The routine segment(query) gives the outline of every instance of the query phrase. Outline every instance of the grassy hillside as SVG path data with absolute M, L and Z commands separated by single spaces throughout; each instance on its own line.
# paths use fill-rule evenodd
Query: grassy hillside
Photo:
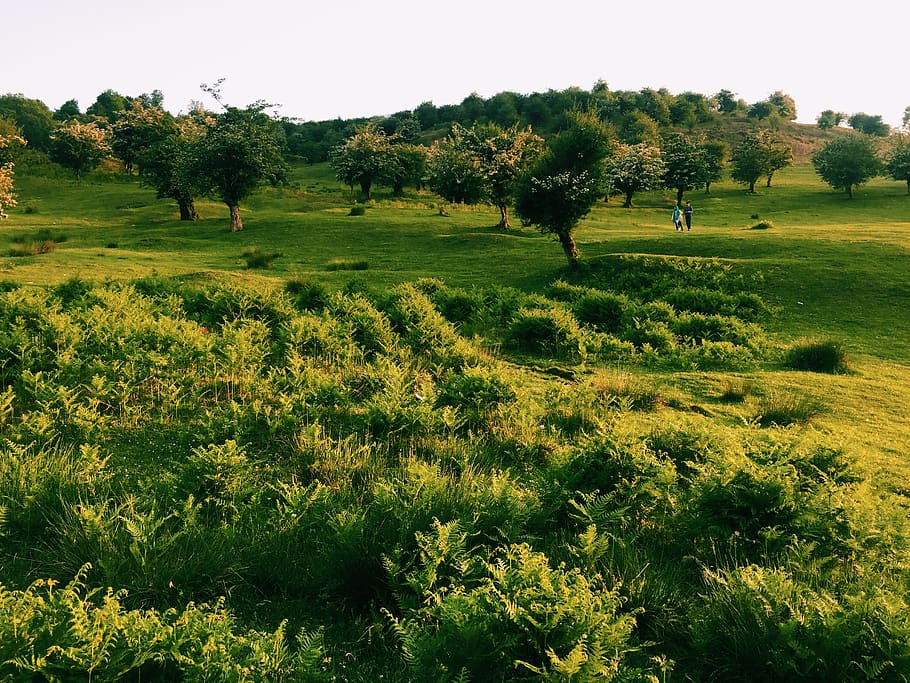
M 690 196 L 696 210 L 692 233 L 674 233 L 664 193 L 642 193 L 631 210 L 604 202 L 578 227 L 582 272 L 568 273 L 558 244 L 529 228 L 499 232 L 494 209 L 450 206 L 447 218 L 429 193 L 377 197 L 361 216 L 349 215 L 353 200 L 323 166 L 297 167 L 291 186 L 264 190 L 243 206 L 245 231 L 231 235 L 225 206 L 200 202 L 203 220 L 189 225 L 133 179 L 97 174 L 80 182 L 16 168 L 21 203 L 0 228 L 0 516 L 0 678 L 84 672 L 96 680 L 209 680 L 626 680 L 900 680 L 910 675 L 907 526 L 910 426 L 910 223 L 905 185 L 876 180 L 847 201 L 802 165 L 781 172 L 754 197 L 727 181 Z M 845 362 L 834 372 L 795 370 L 806 351 Z M 248 269 L 245 251 L 276 255 L 270 268 Z

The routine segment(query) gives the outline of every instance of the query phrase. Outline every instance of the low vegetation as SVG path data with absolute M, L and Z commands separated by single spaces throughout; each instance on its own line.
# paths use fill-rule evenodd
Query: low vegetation
M 824 187 L 805 163 L 775 169 L 774 185 L 746 188 L 714 177 L 709 195 L 683 188 L 696 207 L 693 230 L 681 236 L 669 227 L 669 212 L 681 187 L 635 189 L 635 209 L 597 198 L 572 234 L 579 258 L 571 270 L 550 237 L 526 226 L 504 227 L 501 207 L 447 203 L 444 217 L 429 192 L 372 189 L 371 201 L 351 219 L 352 194 L 326 165 L 293 165 L 288 179 L 244 197 L 244 231 L 229 233 L 215 201 L 196 201 L 199 221 L 180 221 L 175 202 L 104 166 L 76 183 L 32 159 L 17 164 L 17 191 L 32 209 L 3 224 L 0 290 L 0 680 L 366 681 L 905 680 L 910 677 L 907 410 L 910 400 L 906 187 L 880 178 L 854 187 L 853 200 Z

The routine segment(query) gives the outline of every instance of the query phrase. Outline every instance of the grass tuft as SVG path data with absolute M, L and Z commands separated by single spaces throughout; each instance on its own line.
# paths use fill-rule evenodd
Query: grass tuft
M 832 374 L 846 373 L 849 369 L 847 354 L 838 342 L 831 340 L 816 340 L 810 339 L 792 346 L 787 353 L 785 360 L 786 367 L 798 370 Z

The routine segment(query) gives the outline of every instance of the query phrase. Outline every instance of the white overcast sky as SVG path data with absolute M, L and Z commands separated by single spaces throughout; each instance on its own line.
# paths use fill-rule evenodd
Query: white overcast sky
M 504 90 L 526 94 L 575 86 L 588 90 L 601 78 L 612 90 L 667 89 L 674 95 L 688 90 L 710 96 L 725 88 L 751 104 L 779 89 L 795 98 L 799 121 L 810 123 L 825 109 L 879 115 L 890 125 L 899 125 L 910 100 L 907 54 L 910 3 L 905 0 L 765 0 L 747 3 L 730 0 L 623 0 L 559 0 L 548 2 L 533 0 L 242 0 L 0 0 L 3 55 L 0 59 L 0 93 L 21 93 L 55 108 L 74 98 L 83 110 L 106 88 L 131 96 L 159 89 L 172 113 L 188 110 L 191 99 L 213 104 L 198 86 L 225 77 L 222 91 L 225 102 L 241 107 L 258 100 L 281 104 L 281 115 L 309 120 L 385 115 L 417 107 L 420 103 L 457 104 L 474 91 L 484 99 Z

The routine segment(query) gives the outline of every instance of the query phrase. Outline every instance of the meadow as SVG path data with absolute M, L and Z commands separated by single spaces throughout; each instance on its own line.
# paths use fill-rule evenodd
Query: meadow
M 289 186 L 264 189 L 243 206 L 244 231 L 230 234 L 226 206 L 200 201 L 201 221 L 189 223 L 135 179 L 104 171 L 75 182 L 47 168 L 16 167 L 20 204 L 0 228 L 0 438 L 0 680 L 57 680 L 80 671 L 91 680 L 767 680 L 906 680 L 910 675 L 908 496 L 910 425 L 910 222 L 905 184 L 877 179 L 848 198 L 823 185 L 805 163 L 784 170 L 754 196 L 727 180 L 687 196 L 696 208 L 692 233 L 672 231 L 669 195 L 643 192 L 627 210 L 615 199 L 598 205 L 576 231 L 583 267 L 570 274 L 558 243 L 527 226 L 501 232 L 495 208 L 446 205 L 429 193 L 379 194 L 353 216 L 354 196 L 319 164 L 295 167 Z

